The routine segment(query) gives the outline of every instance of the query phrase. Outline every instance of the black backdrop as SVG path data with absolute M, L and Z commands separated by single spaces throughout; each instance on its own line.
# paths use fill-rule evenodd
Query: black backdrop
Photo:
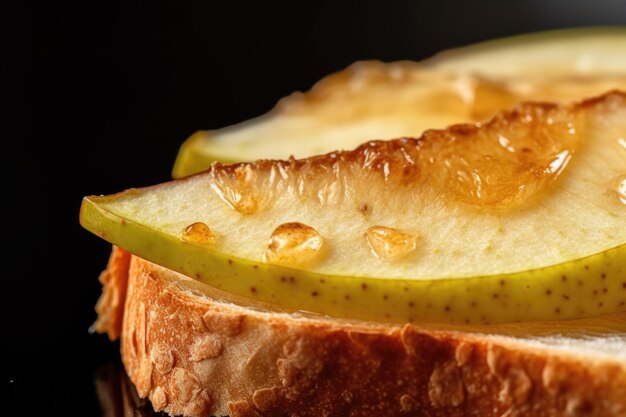
M 23 2 L 6 10 L 4 25 L 7 29 L 4 68 L 9 70 L 5 79 L 7 112 L 2 139 L 4 166 L 4 237 L 0 345 L 0 397 L 7 394 L 8 415 L 100 415 L 93 387 L 93 370 L 103 363 L 119 361 L 116 344 L 110 344 L 105 337 L 88 335 L 87 329 L 94 319 L 93 305 L 100 291 L 96 278 L 105 264 L 110 246 L 80 228 L 77 217 L 82 195 L 107 194 L 132 186 L 148 185 L 168 179 L 177 148 L 188 135 L 198 129 L 217 128 L 269 111 L 277 99 L 296 90 L 307 90 L 316 80 L 359 59 L 422 59 L 442 49 L 506 35 L 564 27 L 606 24 L 626 24 L 626 4 L 620 0 L 592 1 L 400 1 L 372 2 L 354 0 L 276 3 L 195 1 L 191 2 L 84 2 L 80 4 Z

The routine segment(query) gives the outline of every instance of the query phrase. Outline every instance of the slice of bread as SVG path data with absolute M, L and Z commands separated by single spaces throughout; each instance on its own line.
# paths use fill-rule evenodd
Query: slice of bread
M 556 322 L 528 327 L 516 324 L 477 328 L 467 331 L 416 325 L 394 325 L 340 320 L 326 317 L 270 311 L 265 306 L 236 304 L 222 299 L 223 294 L 177 273 L 115 249 L 102 279 L 104 291 L 98 306 L 99 318 L 96 329 L 114 338 L 121 334 L 122 359 L 128 374 L 141 397 L 149 397 L 155 409 L 174 415 L 199 416 L 449 416 L 626 416 L 626 313 L 609 318 L 565 323 Z

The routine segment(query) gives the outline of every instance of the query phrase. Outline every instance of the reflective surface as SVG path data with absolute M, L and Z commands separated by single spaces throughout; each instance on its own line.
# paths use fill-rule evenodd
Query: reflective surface
M 139 417 L 168 416 L 164 413 L 154 411 L 149 401 L 139 398 L 134 386 L 124 371 L 117 365 L 112 362 L 97 369 L 94 378 L 95 387 L 98 399 L 102 412 L 103 417 Z

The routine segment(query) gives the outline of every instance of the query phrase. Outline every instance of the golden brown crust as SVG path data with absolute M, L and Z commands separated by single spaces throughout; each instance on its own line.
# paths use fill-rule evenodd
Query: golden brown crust
M 128 373 L 141 397 L 148 396 L 156 409 L 175 415 L 286 416 L 507 416 L 626 416 L 626 363 L 565 354 L 548 348 L 536 348 L 501 338 L 493 338 L 466 333 L 420 330 L 414 326 L 382 326 L 363 323 L 352 324 L 324 318 L 314 319 L 276 313 L 267 313 L 215 301 L 194 291 L 179 274 L 134 257 L 131 261 L 122 335 L 122 358 Z
M 106 270 L 101 273 L 99 280 L 103 284 L 102 294 L 95 307 L 98 317 L 93 326 L 94 330 L 100 333 L 107 333 L 111 341 L 120 338 L 128 278 L 128 274 L 131 256 L 129 252 L 115 246 L 113 246 L 112 252 Z
M 223 174 L 235 177 L 243 175 L 242 171 L 249 169 L 256 171 L 270 170 L 280 164 L 284 170 L 297 172 L 306 169 L 315 169 L 323 173 L 339 161 L 344 163 L 353 162 L 365 169 L 375 171 L 381 175 L 385 175 L 385 162 L 390 166 L 386 169 L 398 171 L 398 176 L 403 179 L 410 174 L 415 175 L 414 171 L 406 174 L 406 169 L 413 168 L 418 158 L 418 153 L 429 147 L 437 146 L 443 143 L 450 147 L 450 142 L 473 141 L 478 133 L 493 131 L 500 132 L 506 131 L 511 125 L 527 123 L 528 118 L 541 129 L 544 120 L 560 111 L 575 113 L 582 110 L 588 110 L 596 106 L 616 100 L 626 100 L 626 92 L 613 90 L 603 94 L 576 102 L 568 106 L 547 102 L 522 102 L 512 110 L 501 110 L 489 121 L 478 125 L 470 123 L 452 125 L 444 129 L 427 130 L 419 138 L 411 137 L 399 138 L 391 140 L 373 140 L 366 142 L 352 150 L 337 151 L 301 159 L 275 160 L 262 159 L 254 162 L 242 162 L 231 164 L 214 163 L 209 169 L 214 175 Z
M 358 177 L 369 176 L 385 183 L 402 185 L 393 193 L 407 199 L 412 198 L 414 192 L 427 201 L 456 201 L 483 208 L 510 208 L 520 204 L 559 176 L 569 159 L 557 170 L 553 164 L 559 155 L 572 155 L 577 149 L 577 132 L 582 129 L 581 120 L 596 106 L 603 106 L 613 102 L 624 103 L 626 94 L 616 90 L 592 99 L 565 106 L 552 103 L 530 102 L 521 104 L 511 111 L 501 111 L 483 125 L 467 124 L 453 125 L 441 130 L 427 130 L 421 137 L 367 142 L 353 150 L 332 152 L 327 154 L 300 159 L 278 160 L 263 160 L 225 165 L 215 162 L 208 170 L 211 186 L 225 202 L 241 213 L 252 214 L 272 200 L 269 196 L 276 190 L 298 190 L 298 195 L 319 196 L 321 188 L 342 183 L 347 171 Z M 502 136 L 508 145 L 502 145 Z

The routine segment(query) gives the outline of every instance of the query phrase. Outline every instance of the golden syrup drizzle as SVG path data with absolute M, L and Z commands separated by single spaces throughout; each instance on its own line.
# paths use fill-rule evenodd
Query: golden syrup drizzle
M 450 135 L 448 140 L 435 143 L 421 154 L 421 158 L 429 161 L 427 187 L 439 194 L 478 207 L 490 207 L 505 208 L 524 201 L 544 185 L 557 178 L 566 168 L 576 149 L 578 138 L 575 115 L 562 114 L 546 115 L 540 110 L 525 113 L 521 119 L 513 123 L 500 123 L 497 129 L 477 129 L 471 137 Z
M 187 242 L 204 245 L 210 245 L 214 244 L 217 240 L 217 236 L 205 223 L 201 222 L 196 222 L 184 228 L 182 235 L 182 240 Z
M 368 244 L 373 254 L 379 258 L 386 260 L 395 260 L 403 258 L 415 251 L 417 246 L 417 237 L 411 234 L 400 231 L 396 229 L 382 226 L 374 226 L 367 229 L 365 236 Z
M 311 227 L 301 223 L 295 222 L 291 222 L 282 224 L 275 229 L 268 241 L 267 247 L 264 256 L 264 261 L 270 263 L 288 266 L 298 266 L 311 265 L 319 261 L 323 258 L 325 250 L 324 240 L 320 233 Z
M 478 208 L 505 209 L 521 205 L 557 179 L 566 169 L 577 149 L 586 107 L 529 103 L 521 105 L 512 111 L 500 113 L 485 125 L 456 125 L 444 130 L 427 131 L 420 139 L 404 138 L 388 141 L 371 141 L 352 151 L 337 152 L 300 160 L 274 161 L 265 160 L 234 165 L 214 165 L 210 171 L 212 188 L 224 202 L 242 214 L 253 214 L 263 207 L 270 207 L 279 195 L 293 194 L 295 199 L 312 199 L 323 205 L 351 203 L 363 193 L 388 193 L 406 201 L 457 204 Z
M 248 215 L 257 212 L 259 204 L 256 194 L 254 185 L 251 177 L 254 175 L 250 165 L 245 165 L 234 170 L 233 174 L 218 170 L 212 170 L 211 172 L 213 179 L 210 184 L 212 188 L 220 198 L 223 201 L 239 213 Z

